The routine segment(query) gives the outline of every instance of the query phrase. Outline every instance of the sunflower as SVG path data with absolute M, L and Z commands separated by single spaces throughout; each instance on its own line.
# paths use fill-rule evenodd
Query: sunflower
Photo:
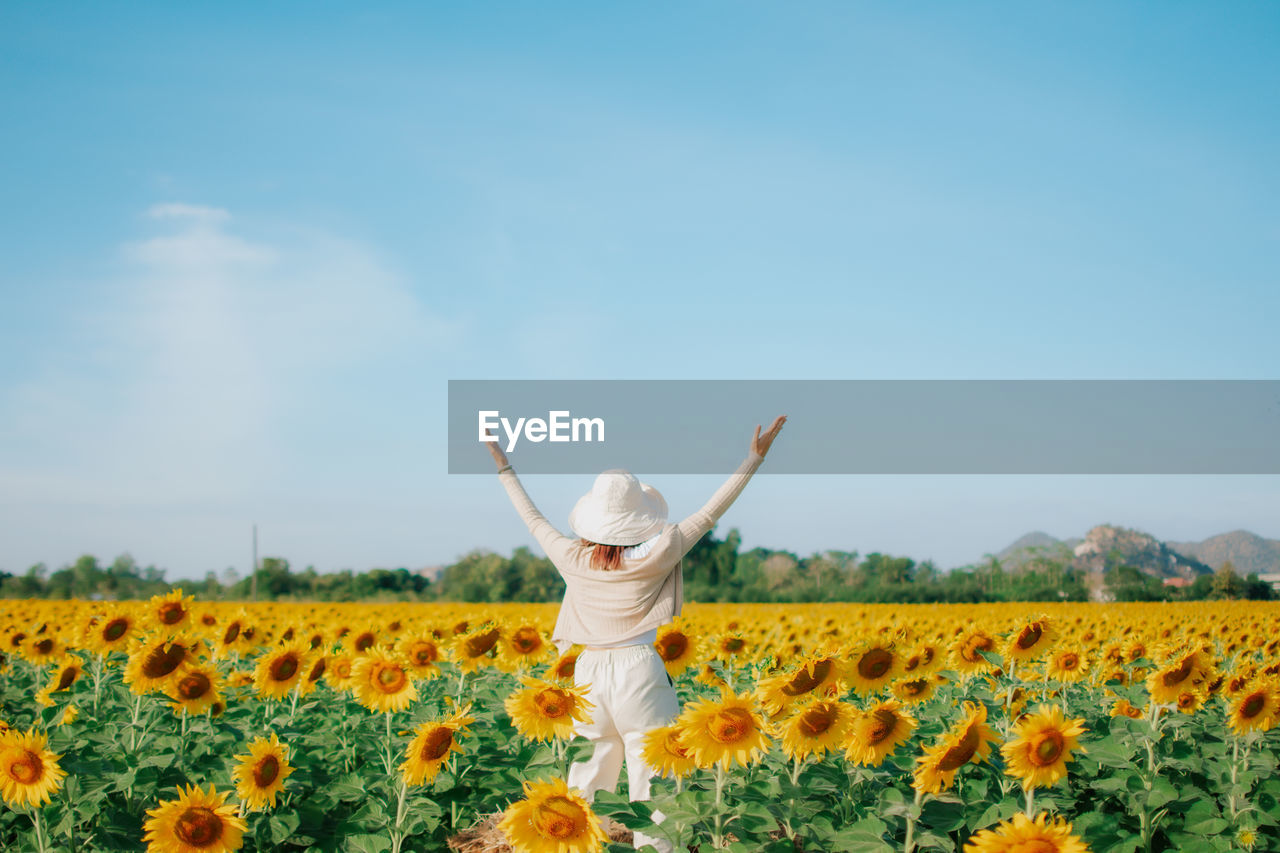
M 579 652 L 571 649 L 560 656 L 544 673 L 544 679 L 559 682 L 573 682 Z
M 599 819 L 576 789 L 569 789 L 562 778 L 548 781 L 525 781 L 523 785 L 525 799 L 512 803 L 506 810 L 497 826 L 517 853 L 600 853 L 607 840 Z
M 79 656 L 67 654 L 58 662 L 58 667 L 47 687 L 50 692 L 67 690 L 84 674 L 83 661 Z
M 37 634 L 28 638 L 23 649 L 23 655 L 32 665 L 40 666 L 52 663 L 66 653 L 66 645 L 56 637 L 50 634 Z
M 892 691 L 899 700 L 909 703 L 917 703 L 927 701 L 936 691 L 936 683 L 930 677 L 919 677 L 921 678 L 901 679 L 893 684 Z
M 902 669 L 903 674 L 916 678 L 920 678 L 941 668 L 943 661 L 943 655 L 938 646 L 932 643 L 923 643 L 913 652 L 903 658 Z
M 964 720 L 956 726 L 918 758 L 913 787 L 926 793 L 937 793 L 951 787 L 956 772 L 971 761 L 979 763 L 985 760 L 995 739 L 995 733 L 986 725 L 987 713 L 986 706 L 980 703 L 966 702 L 964 708 L 966 715 Z
M 1124 716 L 1133 719 L 1140 719 L 1144 714 L 1143 710 L 1132 705 L 1127 699 L 1121 698 L 1114 703 L 1109 711 L 1109 716 L 1114 717 Z
M 695 644 L 685 632 L 674 627 L 669 627 L 659 631 L 654 645 L 663 661 L 667 672 L 673 679 L 681 674 L 693 661 L 696 656 Z
M 908 739 L 916 724 L 915 717 L 903 710 L 898 701 L 888 700 L 879 703 L 875 706 L 860 713 L 853 722 L 845 746 L 846 760 L 859 765 L 878 767 L 897 747 Z
M 782 747 L 785 754 L 793 760 L 802 760 L 812 754 L 823 756 L 828 751 L 842 744 L 853 721 L 854 709 L 844 702 L 813 697 L 797 707 L 791 715 L 775 729 L 775 734 L 781 733 Z
M 421 723 L 415 730 L 415 736 L 406 748 L 406 761 L 400 765 L 406 785 L 418 785 L 432 782 L 451 753 L 464 751 L 456 738 L 475 719 L 469 715 L 469 705 L 458 710 L 450 717 L 441 721 Z
M 357 658 L 352 668 L 354 684 L 353 690 L 358 701 L 372 711 L 387 712 L 404 710 L 417 700 L 419 695 L 407 663 L 401 656 L 380 646 L 376 646 Z
M 68 703 L 64 708 L 63 712 L 56 725 L 61 726 L 74 722 L 79 716 L 79 711 L 76 705 Z
M 219 794 L 212 784 L 207 794 L 198 786 L 178 787 L 178 800 L 162 801 L 160 806 L 147 812 L 151 817 L 144 824 L 147 853 L 227 853 L 240 849 L 247 824 L 237 814 L 237 806 L 224 803 L 227 793 Z
M 1241 735 L 1254 730 L 1265 732 L 1270 730 L 1280 718 L 1280 687 L 1273 679 L 1256 683 L 1249 691 L 1241 691 L 1239 696 L 1231 703 L 1229 715 L 1229 726 L 1235 734 Z
M 434 639 L 427 636 L 417 636 L 398 644 L 397 648 L 403 656 L 415 679 L 432 679 L 439 676 L 441 672 L 438 663 L 441 657 L 441 653 L 437 644 Z
M 680 741 L 692 755 L 697 766 L 707 768 L 719 763 L 726 770 L 734 760 L 745 767 L 753 763 L 758 756 L 769 748 L 769 739 L 764 730 L 764 722 L 753 708 L 750 696 L 738 696 L 725 687 L 719 700 L 703 700 L 686 706 L 675 724 L 680 728 Z
M 1193 687 L 1179 693 L 1177 698 L 1174 704 L 1179 712 L 1186 714 L 1193 714 L 1201 708 L 1206 700 L 1207 695 L 1203 687 Z
M 1051 648 L 1056 639 L 1056 633 L 1048 617 L 1042 615 L 1026 623 L 1010 636 L 1006 649 L 1006 656 L 1014 660 L 1021 661 L 1035 660 Z
M 105 657 L 115 651 L 125 652 L 130 643 L 139 636 L 141 630 L 137 618 L 129 607 L 117 605 L 108 608 L 85 627 L 82 633 L 82 642 L 85 647 Z
M 696 768 L 696 764 L 686 748 L 680 743 L 680 729 L 675 724 L 651 729 L 645 736 L 643 747 L 643 759 L 648 766 L 656 769 L 660 774 L 680 778 L 690 773 Z
M 813 696 L 826 696 L 831 688 L 840 693 L 839 685 L 845 673 L 845 666 L 835 653 L 819 653 L 808 656 L 793 671 L 761 679 L 755 690 L 763 709 L 771 715 L 779 714 L 792 703 L 804 697 Z
M 263 698 L 282 699 L 298 684 L 309 665 L 309 651 L 302 643 L 291 642 L 265 652 L 257 658 L 254 674 L 254 685 L 259 696 Z
M 351 690 L 354 686 L 353 668 L 356 660 L 353 656 L 346 654 L 338 654 L 328 661 L 324 674 L 325 679 L 336 691 Z
M 198 663 L 186 663 L 181 666 L 166 683 L 164 691 L 169 698 L 174 700 L 171 707 L 175 713 L 201 714 L 221 699 L 220 691 L 221 677 L 217 669 L 210 665 Z
M 1083 719 L 1065 720 L 1061 706 L 1040 705 L 1035 713 L 1027 715 L 1013 727 L 1016 738 L 1004 744 L 1000 749 L 1006 765 L 1006 773 L 1022 780 L 1024 788 L 1035 788 L 1053 785 L 1067 774 L 1066 763 L 1073 760 L 1072 751 L 1078 748 L 1078 737 L 1084 733 Z
M 971 628 L 958 635 L 951 648 L 951 659 L 955 669 L 962 673 L 968 674 L 982 672 L 989 672 L 995 667 L 982 654 L 983 652 L 996 654 L 996 640 L 982 629 Z
M 144 610 L 145 629 L 161 636 L 170 637 L 193 626 L 191 608 L 194 603 L 194 596 L 183 596 L 182 588 L 176 588 L 166 595 L 155 595 L 146 604 Z
M 1159 704 L 1177 703 L 1180 694 L 1187 691 L 1206 679 L 1211 669 L 1211 664 L 1199 649 L 1180 649 L 1167 655 L 1163 666 L 1149 675 L 1146 680 L 1148 691 L 1153 701 Z
M 525 624 L 501 638 L 497 659 L 500 667 L 508 671 L 531 665 L 547 656 L 552 647 L 545 639 L 542 632 L 534 625 Z
M 271 733 L 269 738 L 259 737 L 249 744 L 249 754 L 234 756 L 239 763 L 232 771 L 237 794 L 249 810 L 256 810 L 275 807 L 277 794 L 283 790 L 284 780 L 295 771 L 288 761 L 289 749 L 287 745 L 280 743 L 275 733 Z
M 46 749 L 47 736 L 33 731 L 22 733 L 9 729 L 0 734 L 0 796 L 11 806 L 27 805 L 35 808 L 50 802 L 52 794 L 60 788 L 66 773 L 57 762 L 61 756 Z
M 204 653 L 204 647 L 199 641 L 186 635 L 181 634 L 171 637 L 154 635 L 143 640 L 134 648 L 124 669 L 124 679 L 132 692 L 140 695 L 164 689 L 171 676 L 185 663 L 193 663 Z
M 248 614 L 244 607 L 240 607 L 225 623 L 217 633 L 218 638 L 215 648 L 217 657 L 221 657 L 228 651 L 248 651 L 245 634 L 248 623 Z
M 1089 668 L 1089 662 L 1080 651 L 1073 649 L 1064 649 L 1054 654 L 1050 659 L 1046 668 L 1047 677 L 1063 683 L 1079 682 L 1085 675 Z
M 899 675 L 901 668 L 900 658 L 896 655 L 891 645 L 879 642 L 863 643 L 851 655 L 849 659 L 850 663 L 846 671 L 852 686 L 860 693 L 873 692 L 889 684 Z
M 473 631 L 458 635 L 455 639 L 452 648 L 452 658 L 462 672 L 474 671 L 490 659 L 501 638 L 501 628 L 494 623 L 490 622 Z
M 352 630 L 344 639 L 344 645 L 350 655 L 357 656 L 362 654 L 377 644 L 379 639 L 376 629 L 369 625 L 365 625 L 356 630 Z
M 1072 824 L 1055 817 L 1051 819 L 1047 813 L 1042 812 L 1033 820 L 1022 813 L 1015 814 L 1011 820 L 1000 823 L 995 829 L 983 830 L 972 836 L 965 844 L 964 853 L 1042 853 L 1089 853 L 1089 848 L 1080 838 L 1071 834 Z
M 555 738 L 568 739 L 572 737 L 575 721 L 590 722 L 589 711 L 595 706 L 585 698 L 590 685 L 578 686 L 553 683 L 525 676 L 520 679 L 525 689 L 519 689 L 507 696 L 503 704 L 519 734 L 538 741 Z
M 707 643 L 707 658 L 721 661 L 728 666 L 733 666 L 746 655 L 750 648 L 750 644 L 747 638 L 740 630 L 731 630 Z
M 299 681 L 298 690 L 300 696 L 307 696 L 315 690 L 327 670 L 330 657 L 322 653 L 316 656 L 309 667 L 305 676 Z

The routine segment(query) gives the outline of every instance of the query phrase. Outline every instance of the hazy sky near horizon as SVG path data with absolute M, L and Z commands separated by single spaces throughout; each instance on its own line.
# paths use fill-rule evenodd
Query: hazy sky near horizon
M 251 523 L 259 523 L 261 552 L 320 569 L 443 565 L 476 546 L 503 551 L 531 542 L 494 478 L 446 475 L 446 380 L 466 378 L 1278 379 L 1280 296 L 1280 53 L 1280 8 L 1274 4 L 1039 3 L 891 4 L 702 2 L 689 4 L 209 4 L 8 4 L 0 9 L 0 187 L 0 571 L 128 553 L 181 579 L 249 564 Z M 1066 538 L 1108 521 L 1168 539 L 1193 540 L 1239 528 L 1280 539 L 1280 477 L 761 477 L 721 522 L 741 529 L 747 546 L 892 552 L 951 566 L 977 560 L 1032 529 Z M 526 477 L 546 515 L 560 526 L 590 477 Z M 718 477 L 661 478 L 674 516 L 696 510 Z M 798 440 L 816 425 L 790 424 L 781 441 Z

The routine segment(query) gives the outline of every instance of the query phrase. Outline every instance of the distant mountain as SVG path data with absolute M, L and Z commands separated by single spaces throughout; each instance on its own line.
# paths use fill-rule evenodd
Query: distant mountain
M 1164 578 L 1179 577 L 1191 579 L 1200 574 L 1213 571 L 1229 560 L 1239 575 L 1280 573 L 1280 540 L 1268 539 L 1247 531 L 1239 530 L 1214 536 L 1199 542 L 1163 542 L 1145 533 L 1112 525 L 1098 525 L 1083 538 L 1060 539 L 1041 531 L 1034 531 L 1021 537 L 994 555 L 1002 564 L 1015 569 L 1026 565 L 1038 555 L 1071 563 L 1074 567 L 1093 572 L 1103 572 L 1109 559 L 1137 567 L 1147 573 Z
M 1127 528 L 1110 525 L 1100 525 L 1091 529 L 1082 541 L 1072 549 L 1074 567 L 1099 574 L 1108 568 L 1123 565 L 1132 566 L 1147 574 L 1162 578 L 1183 578 L 1189 580 L 1213 570 L 1197 558 L 1187 556 L 1147 533 Z
M 1229 560 L 1238 575 L 1280 573 L 1280 540 L 1267 539 L 1245 530 L 1237 530 L 1211 537 L 1200 542 L 1168 543 L 1171 548 L 1180 553 L 1203 563 L 1215 570 Z

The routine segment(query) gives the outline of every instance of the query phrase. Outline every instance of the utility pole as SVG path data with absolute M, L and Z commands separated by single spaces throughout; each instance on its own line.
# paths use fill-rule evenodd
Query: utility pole
M 251 600 L 256 602 L 257 592 L 258 577 L 257 573 L 258 569 L 258 551 L 257 526 L 255 522 L 252 529 L 253 531 L 252 537 L 253 547 L 253 563 L 251 577 Z

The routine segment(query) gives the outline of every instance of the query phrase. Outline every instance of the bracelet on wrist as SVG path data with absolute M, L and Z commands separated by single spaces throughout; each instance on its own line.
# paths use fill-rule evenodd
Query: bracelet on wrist
M 498 470 L 498 475 L 507 471 L 513 470 L 513 466 L 511 464 L 507 464 Z

